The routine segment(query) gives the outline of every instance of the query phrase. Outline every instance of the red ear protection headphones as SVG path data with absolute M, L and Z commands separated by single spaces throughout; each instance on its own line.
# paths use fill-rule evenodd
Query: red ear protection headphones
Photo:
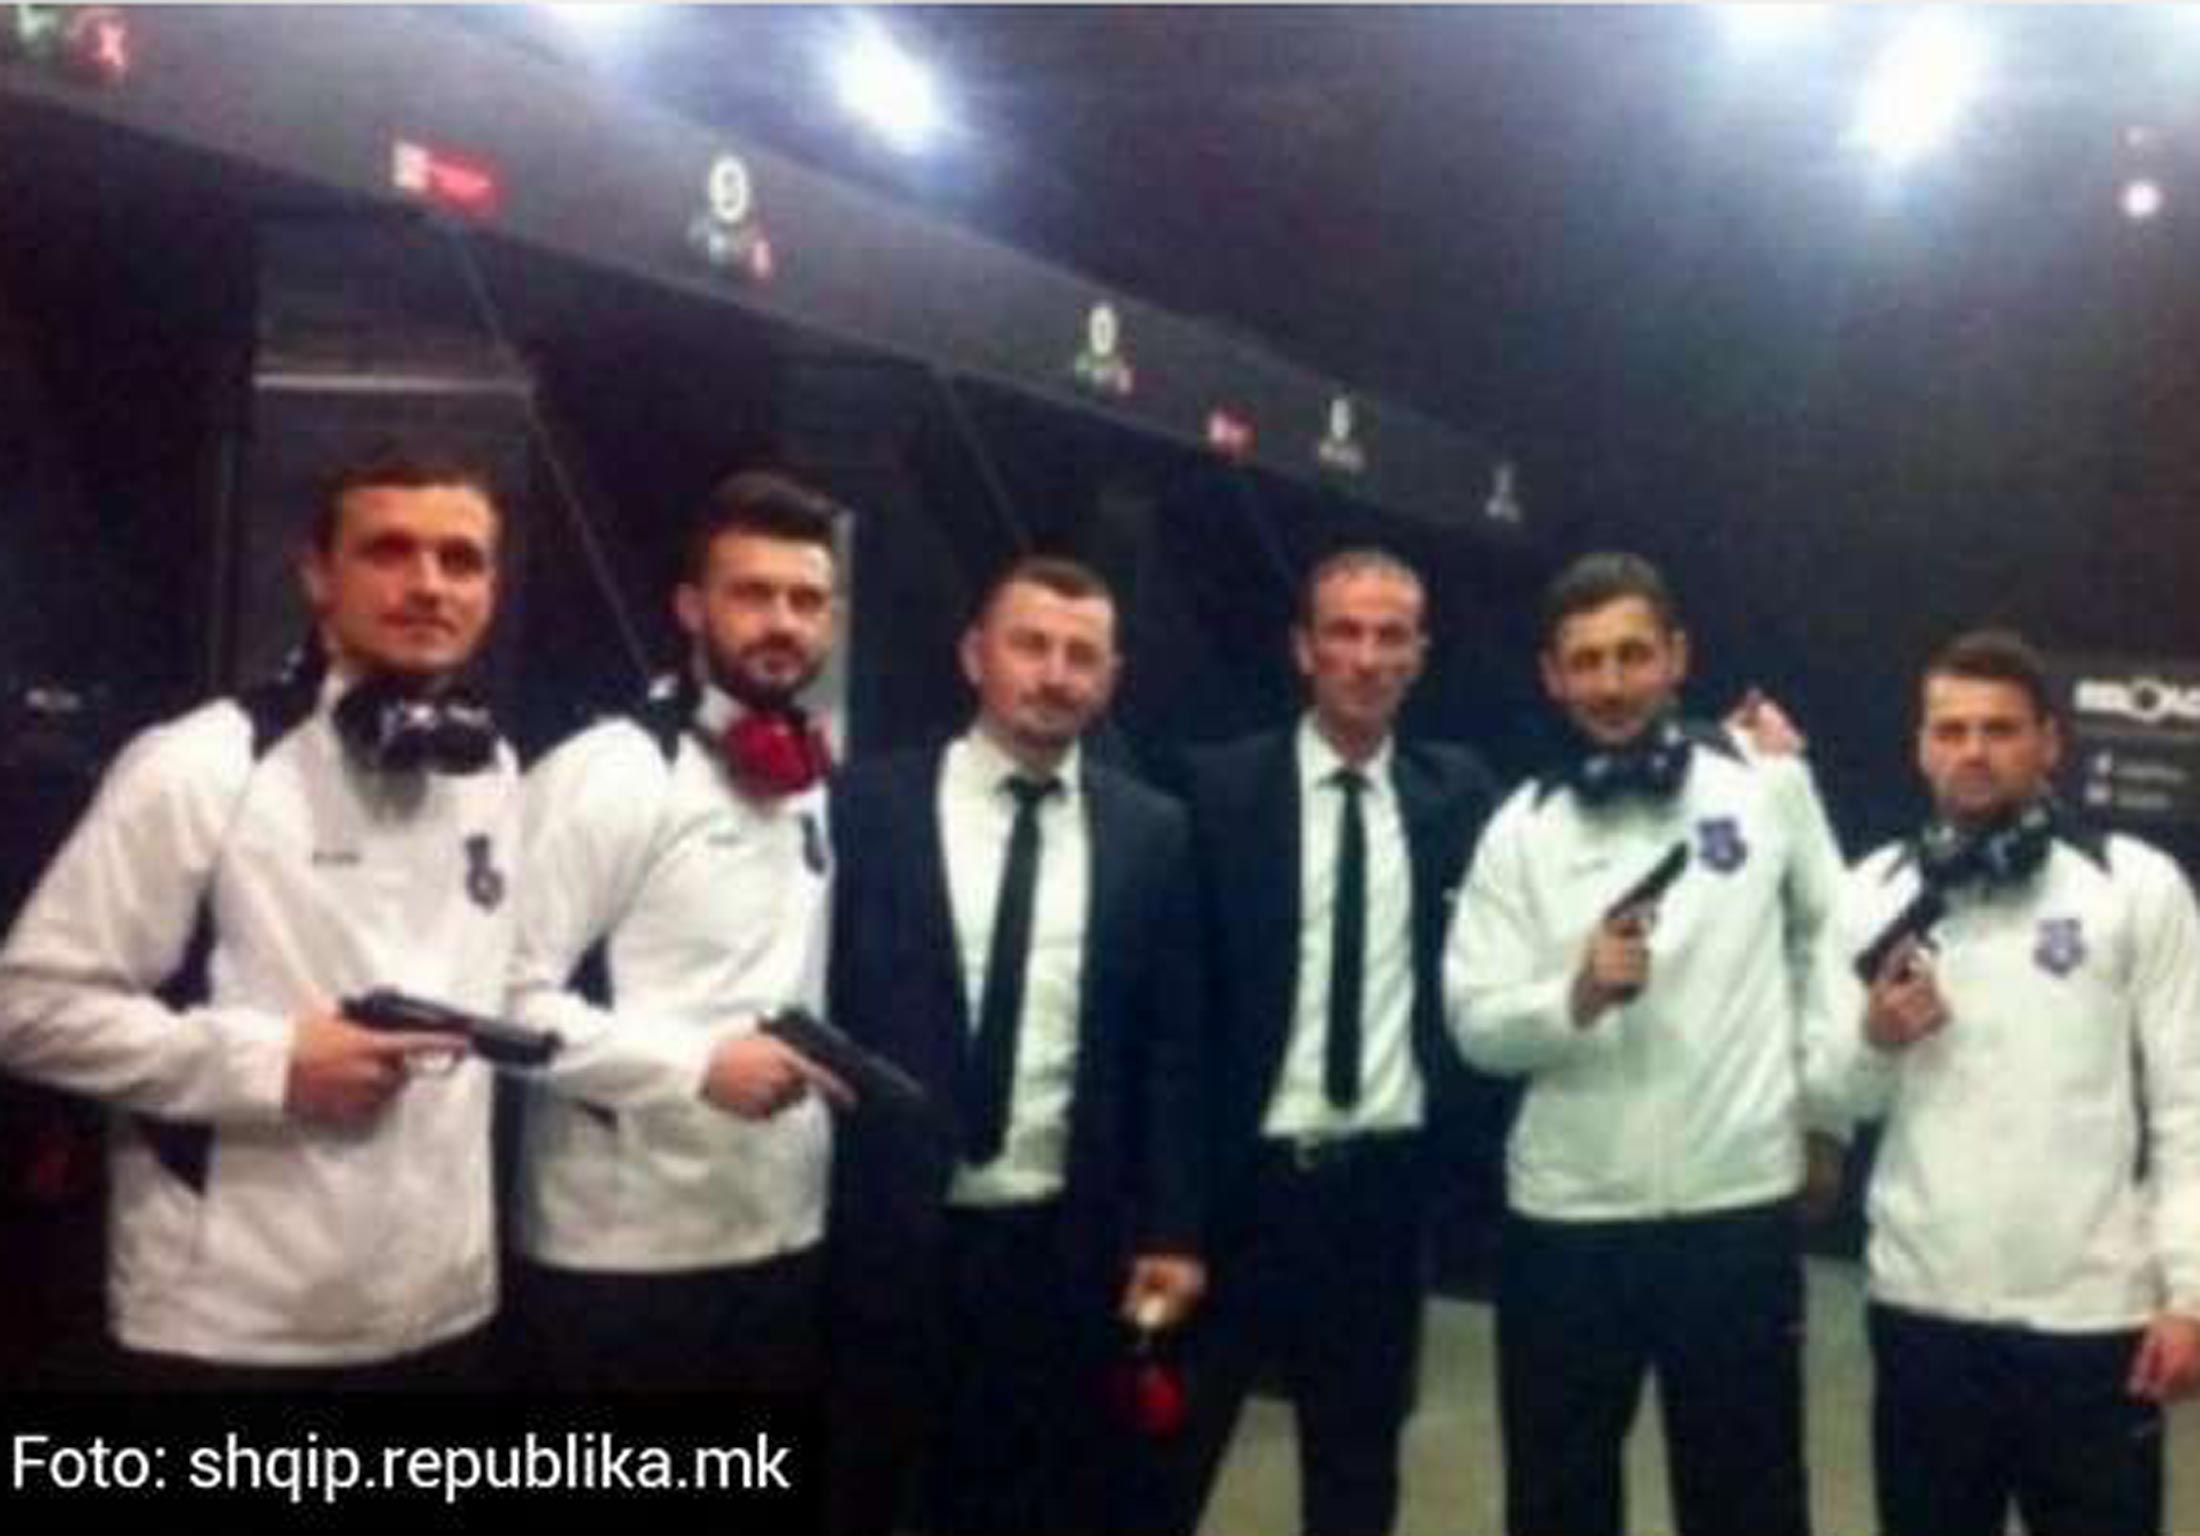
M 737 787 L 755 799 L 774 799 L 796 794 L 822 781 L 832 766 L 829 744 L 821 731 L 801 711 L 790 709 L 769 711 L 747 711 L 729 723 L 717 740 L 722 758 Z

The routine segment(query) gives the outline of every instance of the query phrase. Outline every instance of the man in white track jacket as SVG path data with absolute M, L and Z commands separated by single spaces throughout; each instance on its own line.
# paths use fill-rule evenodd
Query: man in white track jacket
M 1800 1055 L 1817 941 L 1841 862 L 1802 760 L 1745 753 L 1721 728 L 1681 722 L 1675 709 L 1689 654 L 1663 577 L 1639 557 L 1602 553 L 1576 561 L 1546 594 L 1542 680 L 1577 737 L 1565 769 L 1521 786 L 1495 815 L 1478 848 L 1448 942 L 1445 999 L 1461 1052 L 1479 1068 L 1528 1080 L 1507 1152 L 1508 1211 L 1498 1290 L 1500 1397 L 1511 1536 L 1618 1536 L 1624 1525 L 1622 1449 L 1646 1371 L 1655 1368 L 1664 1411 L 1674 1509 L 1683 1536 L 1801 1536 L 1808 1524 L 1801 1436 L 1801 1282 L 1793 1200 L 1806 1179 Z M 1816 1191 L 1838 1180 L 1838 1160 L 1813 1157 Z M 1661 866 L 1678 874 L 1659 895 L 1638 889 Z
M 2162 1406 L 2200 1381 L 2200 926 L 2191 889 L 2172 860 L 2133 838 L 2085 829 L 2048 797 L 2061 743 L 2043 670 L 2028 646 L 2008 632 L 1979 631 L 1954 640 L 1926 668 L 1917 754 L 1937 818 L 1920 837 L 1875 851 L 1847 879 L 1821 973 L 1829 994 L 1810 1071 L 1861 1116 L 1886 1120 L 1868 1199 L 1876 1484 L 1885 1536 L 1999 1536 L 2013 1500 L 2032 1536 L 2158 1536 L 2161 1526 Z
M 832 1126 L 813 1085 L 843 1093 L 835 1079 L 755 1026 L 789 1005 L 822 1012 L 828 873 L 823 741 L 793 701 L 823 666 L 833 627 L 836 576 L 831 502 L 783 476 L 750 471 L 717 486 L 694 530 L 674 609 L 692 647 L 685 668 L 634 709 L 581 731 L 528 775 L 515 1005 L 523 1021 L 561 1032 L 569 1047 L 530 1092 L 521 1169 L 513 1314 L 528 1366 L 563 1389 L 723 1387 L 804 1392 L 818 1385 L 822 1232 Z M 648 1056 L 687 1064 L 651 1091 Z M 719 1110 L 692 1091 L 708 1066 Z
M 486 1013 L 503 1005 L 510 944 L 518 775 L 483 711 L 449 685 L 484 636 L 493 611 L 499 518 L 483 480 L 452 462 L 386 453 L 337 477 L 301 564 L 317 634 L 287 678 L 151 728 L 126 747 L 0 950 L 0 1067 L 113 1104 L 109 1310 L 126 1380 L 140 1383 L 334 1385 L 473 1380 L 478 1333 L 496 1303 L 488 1134 L 490 1073 L 473 1059 L 436 1071 L 422 1053 L 452 1054 L 448 1039 L 377 1033 L 344 1016 L 341 1000 L 383 985 Z M 158 995 L 198 951 L 204 982 Z

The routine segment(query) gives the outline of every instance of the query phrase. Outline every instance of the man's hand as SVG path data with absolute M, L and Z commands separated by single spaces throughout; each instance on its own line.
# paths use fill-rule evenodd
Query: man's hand
M 1869 1044 L 1884 1052 L 1901 1051 L 1948 1025 L 1950 1015 L 1936 984 L 1925 948 L 1914 938 L 1908 938 L 1890 953 L 1867 992 L 1864 1030 Z
M 448 1037 L 431 1034 L 378 1031 L 359 1026 L 334 1011 L 303 1016 L 294 1025 L 284 1098 L 284 1112 L 294 1119 L 335 1127 L 362 1127 L 377 1117 L 406 1083 L 411 1058 L 434 1056 L 449 1058 L 464 1051 Z
M 814 1088 L 831 1102 L 846 1107 L 855 1097 L 842 1079 L 778 1039 L 754 1032 L 726 1038 L 713 1053 L 704 1079 L 703 1097 L 714 1106 L 744 1119 L 765 1120 L 801 1101 Z
M 1744 740 L 1752 750 L 1763 756 L 1798 756 L 1807 748 L 1807 739 L 1777 703 L 1757 688 L 1751 687 L 1731 710 L 1724 723 L 1730 731 Z
M 1648 940 L 1652 912 L 1636 906 L 1606 917 L 1593 933 L 1573 982 L 1571 1001 L 1572 1015 L 1577 1028 L 1590 1028 L 1609 1007 L 1631 1001 L 1646 985 L 1651 967 Z
M 2200 1383 L 2200 1319 L 2163 1311 L 2152 1319 L 2143 1333 L 2127 1383 L 2127 1391 L 2135 1397 L 2165 1405 L 2191 1394 Z
M 1846 1147 L 1834 1137 L 1818 1132 L 1806 1134 L 1804 1180 L 1797 1202 L 1798 1214 L 1805 1223 L 1815 1224 L 1829 1219 L 1837 1209 L 1843 1188 Z
M 1199 1259 L 1183 1255 L 1149 1254 L 1135 1257 L 1119 1308 L 1122 1319 L 1144 1330 L 1161 1331 L 1176 1327 L 1188 1317 L 1206 1289 L 1205 1265 Z

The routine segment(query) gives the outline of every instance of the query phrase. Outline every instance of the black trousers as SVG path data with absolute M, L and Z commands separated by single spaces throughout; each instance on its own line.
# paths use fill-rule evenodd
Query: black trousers
M 1121 1441 L 1103 1398 L 1109 1315 L 1092 1305 L 1092 1285 L 1066 1272 L 1058 1206 L 1032 1208 L 949 1212 L 944 1334 L 948 1342 L 931 1395 L 931 1431 L 917 1486 L 917 1528 L 933 1536 L 1074 1536 L 1113 1528 L 1111 1463 Z
M 880 1536 L 913 1531 L 932 1536 L 1085 1536 L 1124 1529 L 1123 1434 L 1106 1404 L 1104 1382 L 1116 1342 L 1113 1277 L 1096 1275 L 1070 1257 L 1057 1202 L 1017 1208 L 947 1210 L 941 1228 L 912 1250 L 905 1276 L 871 1275 L 862 1286 L 842 1280 L 831 1323 L 827 1529 L 836 1536 Z
M 1422 1142 L 1417 1132 L 1356 1137 L 1324 1145 L 1264 1143 L 1245 1195 L 1222 1217 L 1208 1293 L 1183 1348 L 1192 1415 L 1179 1445 L 1159 1447 L 1165 1511 L 1146 1525 L 1154 1536 L 1195 1531 L 1245 1401 L 1257 1379 L 1276 1379 L 1295 1407 L 1298 1428 L 1302 1530 L 1309 1536 L 1388 1536 L 1398 1510 L 1400 1439 L 1413 1402 L 1425 1283 Z
M 1785 1201 L 1734 1212 L 1639 1222 L 1556 1223 L 1509 1217 L 1501 1249 L 1498 1306 L 1500 1396 L 1510 1536 L 1619 1536 L 1624 1527 L 1623 1449 L 1647 1372 L 1655 1371 L 1663 1410 L 1673 1511 L 1681 1536 L 1807 1536 L 1808 1512 L 1802 1443 L 1802 1280 L 1792 1204 Z
M 515 1261 L 510 1268 L 504 1339 L 508 1374 L 515 1383 L 539 1390 L 574 1392 L 738 1391 L 744 1393 L 815 1394 L 822 1380 L 822 1258 L 812 1249 L 748 1265 L 664 1274 L 584 1272 Z
M 1948 1321 L 1873 1303 L 1867 1315 L 1875 1370 L 1873 1445 L 1882 1536 L 2001 1536 L 2013 1501 L 2030 1536 L 2159 1536 L 2162 1521 L 2163 1425 L 2159 1407 L 2127 1396 L 2124 1386 L 2140 1338 L 2136 1331 L 2067 1335 Z

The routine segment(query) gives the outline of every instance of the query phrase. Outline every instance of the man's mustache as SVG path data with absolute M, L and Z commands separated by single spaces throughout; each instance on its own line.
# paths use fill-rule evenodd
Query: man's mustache
M 805 663 L 810 659 L 808 653 L 798 642 L 782 639 L 768 639 L 756 642 L 737 653 L 738 659 L 745 661 L 756 659 L 781 659 L 798 664 Z

